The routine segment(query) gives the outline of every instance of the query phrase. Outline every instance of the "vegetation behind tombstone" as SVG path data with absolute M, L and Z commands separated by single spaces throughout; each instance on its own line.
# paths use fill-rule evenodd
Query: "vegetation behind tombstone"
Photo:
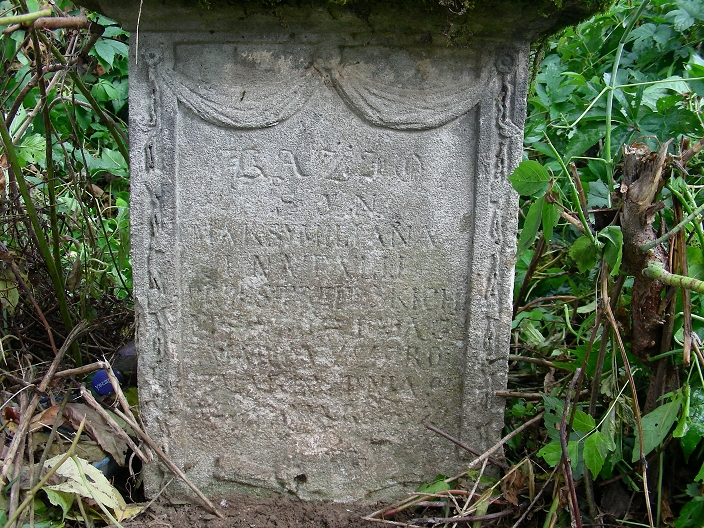
M 620 2 L 608 13 L 570 30 L 544 45 L 545 56 L 533 86 L 525 132 L 526 158 L 510 179 L 522 198 L 514 303 L 514 348 L 511 379 L 514 386 L 542 396 L 510 399 L 506 419 L 514 425 L 544 409 L 544 434 L 520 437 L 510 451 L 518 459 L 532 456 L 536 467 L 557 467 L 546 524 L 557 519 L 557 525 L 621 522 L 625 518 L 652 526 L 704 526 L 703 488 L 704 382 L 701 339 L 704 335 L 704 247 L 702 179 L 702 106 L 704 94 L 704 4 L 686 0 L 648 0 L 641 2 Z
M 93 15 L 80 27 L 27 30 L 12 24 L 3 24 L 0 84 L 2 111 L 0 127 L 4 149 L 0 164 L 4 178 L 0 182 L 0 260 L 0 300 L 3 310 L 1 337 L 5 361 L 19 361 L 23 355 L 38 363 L 53 358 L 55 350 L 79 320 L 94 322 L 92 331 L 74 346 L 68 363 L 80 364 L 85 359 L 111 353 L 130 330 L 131 272 L 129 256 L 129 185 L 127 159 L 127 34 L 107 19 Z M 42 7 L 36 0 L 0 1 L 0 16 L 39 11 Z M 57 2 L 60 12 L 51 11 L 53 18 L 81 15 L 68 1 Z
M 616 521 L 625 517 L 649 525 L 674 524 L 677 528 L 704 526 L 704 432 L 703 315 L 704 245 L 701 148 L 704 87 L 704 7 L 696 0 L 654 0 L 619 4 L 610 11 L 543 44 L 545 56 L 534 82 L 525 134 L 526 159 L 512 177 L 515 189 L 523 196 L 516 273 L 511 389 L 525 395 L 507 399 L 507 428 L 513 429 L 544 410 L 543 429 L 528 429 L 512 440 L 506 453 L 514 468 L 512 480 L 503 480 L 501 490 L 518 515 L 527 514 L 523 526 Z M 126 146 L 127 60 L 126 34 L 107 19 L 92 17 L 100 26 L 14 31 L 2 36 L 1 100 L 3 152 L 0 183 L 0 300 L 3 316 L 0 340 L 4 368 L 33 380 L 33 368 L 50 359 L 79 319 L 94 322 L 90 332 L 78 341 L 67 361 L 78 365 L 110 351 L 129 332 L 131 293 L 128 218 L 129 181 Z M 37 11 L 42 7 L 34 0 L 0 1 L 0 16 Z M 433 483 L 426 491 L 444 491 L 445 484 Z M 58 1 L 60 10 L 73 10 L 70 2 Z

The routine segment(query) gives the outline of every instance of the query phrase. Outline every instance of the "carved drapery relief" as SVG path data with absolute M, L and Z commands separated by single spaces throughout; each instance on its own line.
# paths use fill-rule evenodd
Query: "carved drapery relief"
M 167 87 L 178 100 L 204 121 L 220 126 L 238 129 L 254 129 L 275 126 L 289 118 L 304 107 L 323 80 L 330 80 L 341 99 L 354 113 L 372 125 L 397 130 L 428 130 L 446 125 L 471 111 L 485 94 L 494 89 L 492 80 L 497 74 L 491 62 L 469 81 L 424 89 L 400 87 L 369 78 L 362 74 L 363 65 L 323 65 L 321 60 L 312 57 L 308 66 L 298 69 L 293 67 L 284 72 L 286 79 L 280 80 L 281 72 L 273 72 L 256 83 L 242 84 L 235 78 L 225 78 L 219 83 L 212 85 L 201 79 L 194 79 L 169 67 L 152 55 L 149 61 L 151 78 L 156 79 L 161 86 Z

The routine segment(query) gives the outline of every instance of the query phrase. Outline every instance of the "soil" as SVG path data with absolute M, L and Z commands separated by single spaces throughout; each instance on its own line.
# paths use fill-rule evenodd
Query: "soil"
M 226 518 L 221 519 L 202 507 L 192 504 L 174 504 L 165 499 L 156 502 L 133 520 L 121 523 L 124 528 L 304 528 L 368 528 L 380 525 L 360 518 L 374 512 L 375 507 L 325 502 L 308 502 L 283 496 L 265 498 L 241 495 L 232 497 L 217 506 Z

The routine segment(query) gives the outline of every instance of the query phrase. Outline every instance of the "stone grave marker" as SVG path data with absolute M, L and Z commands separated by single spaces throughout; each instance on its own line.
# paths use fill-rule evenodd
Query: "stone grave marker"
M 455 15 L 448 7 L 385 2 L 341 6 L 324 2 L 268 10 L 244 3 L 239 7 L 146 0 L 140 13 L 140 2 L 100 3 L 99 8 L 131 29 L 130 116 L 133 268 L 138 328 L 140 407 L 150 433 L 194 482 L 213 497 L 248 488 L 292 492 L 300 497 L 369 502 L 400 495 L 441 472 L 454 475 L 466 465 L 466 453 L 423 427 L 429 422 L 481 452 L 499 439 L 505 402 L 493 393 L 506 387 L 518 201 L 507 179 L 521 157 L 530 40 L 550 26 L 584 16 L 587 2 L 566 2 L 577 14 L 516 2 L 499 2 Z M 147 494 L 158 491 L 166 479 L 156 464 L 147 473 Z

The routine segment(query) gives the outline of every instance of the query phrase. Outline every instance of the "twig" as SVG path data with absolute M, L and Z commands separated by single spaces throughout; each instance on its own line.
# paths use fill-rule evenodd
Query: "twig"
M 542 412 L 507 435 L 476 459 L 469 463 L 468 470 L 454 477 L 445 479 L 444 483 L 450 483 L 459 479 L 465 476 L 477 466 L 481 464 L 513 437 L 520 434 L 527 428 L 533 425 L 541 420 L 546 413 Z M 382 516 L 401 511 L 413 505 L 417 502 L 424 500 L 429 496 L 435 496 L 421 493 L 416 493 L 410 497 L 376 511 L 369 515 L 370 519 L 377 516 Z M 400 526 L 405 526 L 405 524 L 397 524 Z M 458 490 L 446 490 L 449 492 Z
M 689 149 L 683 153 L 681 157 L 683 164 L 685 164 L 695 155 L 704 148 L 704 138 L 702 138 Z
M 43 9 L 43 10 L 27 13 L 19 15 L 9 16 L 0 18 L 0 25 L 4 25 L 23 24 L 32 22 L 40 17 L 49 17 L 52 13 L 52 9 Z
M 438 524 L 458 522 L 471 522 L 491 520 L 504 517 L 516 513 L 510 509 L 495 513 L 475 516 L 456 517 L 438 518 L 440 517 L 428 518 L 418 518 L 410 521 L 410 525 L 427 524 Z
M 16 267 L 12 261 L 11 255 L 8 249 L 4 244 L 0 242 L 0 251 L 3 255 L 3 259 L 10 269 L 24 292 L 28 297 L 44 327 L 47 333 L 52 351 L 56 355 L 57 351 L 51 328 L 24 280 Z
M 123 439 L 137 456 L 145 463 L 151 462 L 152 458 L 144 454 L 127 434 L 96 400 L 88 390 L 82 384 L 80 387 L 80 392 L 86 403 L 102 416 L 113 429 L 119 437 Z
M 31 417 L 41 398 L 41 394 L 35 394 L 30 403 L 26 411 L 20 418 L 17 430 L 15 431 L 13 439 L 7 451 L 0 475 L 0 484 L 4 484 L 15 454 L 17 451 L 22 438 L 26 435 Z M 84 331 L 88 326 L 87 321 L 82 321 L 72 329 L 52 362 L 38 389 L 42 392 L 45 392 L 66 352 L 72 344 Z
M 224 520 L 224 516 L 211 502 L 187 477 L 169 458 L 144 431 L 140 428 L 136 422 L 131 416 L 131 412 L 127 415 L 115 408 L 114 413 L 124 420 L 134 431 L 157 455 L 171 471 L 185 482 L 207 506 L 212 512 L 220 518 Z M 113 385 L 117 394 L 119 387 L 119 382 L 117 386 Z M 112 371 L 110 367 L 107 369 L 108 375 Z
M 539 358 L 529 357 L 517 355 L 509 355 L 509 361 L 518 361 L 536 364 L 549 368 L 552 368 L 572 372 L 572 370 L 562 366 L 557 365 L 550 361 Z
M 545 483 L 541 488 L 541 489 L 530 504 L 526 510 L 518 520 L 511 528 L 518 528 L 529 513 L 542 495 L 545 490 L 552 479 L 559 466 L 560 465 L 556 465 L 551 474 L 548 478 Z
M 75 448 L 81 436 L 85 423 L 86 418 L 84 417 L 77 431 L 70 447 L 66 454 L 61 458 L 59 462 L 50 469 L 47 473 L 39 482 L 28 494 L 24 501 L 20 504 L 18 508 L 8 520 L 6 526 L 11 526 L 17 519 L 22 512 L 29 504 L 33 502 L 37 493 L 65 461 L 75 452 Z
M 574 301 L 580 298 L 575 296 L 569 295 L 557 295 L 555 296 L 551 296 L 538 298 L 531 301 L 526 304 L 518 309 L 518 313 L 524 311 L 530 307 L 536 304 L 547 301 L 563 300 L 568 301 Z
M 476 456 L 480 456 L 480 453 L 458 440 L 446 433 L 437 428 L 431 424 L 425 424 L 425 427 L 459 446 L 472 454 Z M 508 465 L 491 457 L 488 457 L 489 462 L 500 467 L 506 470 L 511 468 Z
M 173 476 L 159 491 L 140 511 L 129 520 L 133 520 L 142 513 L 149 509 L 153 504 L 173 481 L 177 477 Z M 444 504 L 446 503 L 441 503 Z
M 644 439 L 640 407 L 637 394 L 637 390 L 621 335 L 611 307 L 605 281 L 602 281 L 602 296 L 604 300 L 604 308 L 609 322 L 613 330 L 623 362 L 624 368 L 633 397 L 633 408 L 636 420 L 637 429 L 639 444 L 639 457 L 641 462 L 646 508 L 650 527 L 654 528 L 653 518 L 647 479 L 647 468 L 648 466 L 644 451 Z
M 694 291 L 698 293 L 704 293 L 704 281 L 699 280 L 689 277 L 668 272 L 664 268 L 662 264 L 652 261 L 650 261 L 642 273 L 647 276 L 658 280 L 669 286 L 678 287 Z
M 559 430 L 560 443 L 562 451 L 562 463 L 564 470 L 565 480 L 568 486 L 570 498 L 569 502 L 573 520 L 575 524 L 576 528 L 581 528 L 582 524 L 572 471 L 571 464 L 567 448 L 568 437 L 567 426 L 567 419 L 570 408 L 570 402 L 572 394 L 575 390 L 578 379 L 582 372 L 582 368 L 577 368 L 568 389 Z
M 538 400 L 542 399 L 543 395 L 539 393 L 518 392 L 512 391 L 495 391 L 494 393 L 496 396 L 509 398 L 510 397 L 515 397 L 527 399 L 531 399 Z
M 702 204 L 693 211 L 679 223 L 662 236 L 638 247 L 639 251 L 646 252 L 669 239 L 678 233 L 694 220 L 693 219 L 704 211 L 704 204 Z
M 102 361 L 89 364 L 78 368 L 64 370 L 54 374 L 54 378 L 58 378 L 75 376 L 89 373 L 99 369 L 104 368 L 105 362 Z

